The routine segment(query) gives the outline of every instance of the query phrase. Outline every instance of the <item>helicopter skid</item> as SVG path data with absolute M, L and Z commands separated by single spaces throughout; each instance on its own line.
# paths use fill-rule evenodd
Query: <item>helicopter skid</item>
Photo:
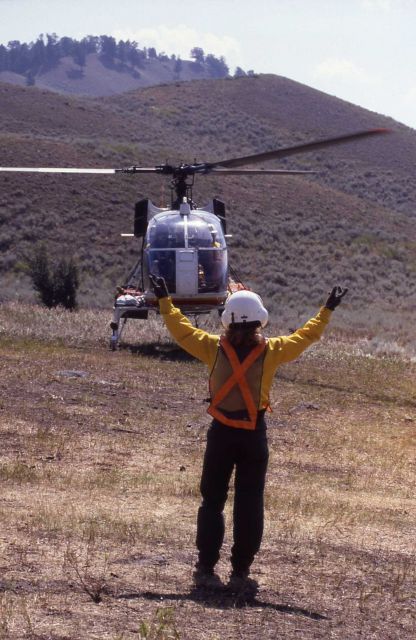
M 208 313 L 213 310 L 222 308 L 225 301 L 224 297 L 206 298 L 176 298 L 172 295 L 172 302 L 176 307 L 180 308 L 183 313 Z M 158 302 L 155 300 L 139 306 L 135 304 L 130 305 L 114 303 L 114 315 L 120 318 L 147 319 L 149 311 L 159 313 Z
M 130 293 L 127 301 L 125 295 L 120 296 L 116 299 L 113 310 L 113 319 L 110 325 L 112 330 L 112 335 L 110 341 L 110 346 L 111 350 L 115 350 L 119 344 L 123 330 L 128 319 L 140 319 L 144 320 L 148 319 L 149 311 L 159 313 L 158 302 L 157 298 L 147 298 L 142 292 L 136 291 Z M 205 297 L 204 295 L 188 297 L 180 297 L 173 294 L 172 299 L 173 303 L 176 307 L 180 308 L 183 313 L 194 315 L 208 314 L 213 310 L 222 310 L 227 295 Z
M 175 306 L 181 308 L 181 310 L 185 308 L 193 310 L 197 307 L 202 310 L 206 309 L 210 310 L 215 309 L 224 304 L 229 293 L 223 295 L 207 296 L 206 294 L 189 296 L 177 296 L 174 294 L 171 295 L 172 301 Z M 114 306 L 115 310 L 158 311 L 158 301 L 155 297 L 150 298 L 138 292 L 137 294 L 129 296 L 129 300 L 125 300 L 126 296 L 121 296 L 116 299 Z

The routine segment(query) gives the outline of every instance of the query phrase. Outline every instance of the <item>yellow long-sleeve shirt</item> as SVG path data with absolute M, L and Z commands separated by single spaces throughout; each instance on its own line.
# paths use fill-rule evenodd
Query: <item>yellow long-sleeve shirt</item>
M 269 406 L 269 395 L 271 386 L 276 370 L 282 364 L 294 360 L 307 348 L 321 337 L 331 315 L 331 311 L 323 306 L 316 316 L 308 321 L 304 326 L 288 336 L 281 336 L 267 339 L 266 353 L 264 363 L 259 410 Z M 182 314 L 180 310 L 173 305 L 170 297 L 159 299 L 159 308 L 166 325 L 176 342 L 186 351 L 206 364 L 211 372 L 217 357 L 220 336 L 209 333 L 193 326 L 187 317 Z

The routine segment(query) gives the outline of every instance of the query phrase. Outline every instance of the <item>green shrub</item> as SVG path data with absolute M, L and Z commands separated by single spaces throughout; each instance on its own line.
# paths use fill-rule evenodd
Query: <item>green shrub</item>
M 77 304 L 76 299 L 76 295 L 79 284 L 78 268 L 73 258 L 62 258 L 55 264 L 51 264 L 45 245 L 42 244 L 37 247 L 31 257 L 27 260 L 28 272 L 32 280 L 32 283 L 39 296 L 42 303 L 49 308 L 55 307 L 61 304 L 64 308 L 72 310 L 76 308 Z

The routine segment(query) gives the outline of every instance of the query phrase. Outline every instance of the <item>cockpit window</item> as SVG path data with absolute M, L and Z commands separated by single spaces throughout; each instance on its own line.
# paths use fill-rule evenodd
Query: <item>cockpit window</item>
M 149 224 L 146 239 L 146 247 L 158 249 L 170 249 L 185 247 L 184 230 L 184 222 L 182 216 L 169 214 L 152 220 Z
M 186 219 L 178 213 L 171 213 L 164 215 L 159 215 L 151 220 L 148 227 L 145 246 L 150 249 L 204 248 L 225 248 L 225 241 L 220 222 L 215 216 L 207 212 L 192 211 L 191 215 Z
M 198 211 L 192 215 L 189 225 L 188 234 L 189 246 L 197 246 L 200 248 L 225 248 L 225 241 L 220 222 L 216 217 L 208 213 L 200 212 Z
M 226 290 L 228 277 L 227 270 L 227 259 L 226 252 L 222 251 L 215 251 L 211 249 L 202 249 L 198 250 L 198 292 L 203 293 L 216 292 Z
M 195 217 L 189 222 L 188 227 L 188 247 L 207 247 L 211 246 L 212 242 L 212 237 L 209 229 L 207 224 L 203 221 Z

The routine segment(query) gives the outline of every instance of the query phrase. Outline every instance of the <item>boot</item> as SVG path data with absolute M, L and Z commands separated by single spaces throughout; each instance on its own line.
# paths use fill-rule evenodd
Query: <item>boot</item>
M 221 580 L 218 575 L 214 572 L 214 568 L 205 566 L 198 563 L 195 565 L 195 569 L 193 573 L 193 580 L 195 588 L 217 589 L 222 588 L 223 584 Z
M 239 596 L 254 597 L 258 590 L 258 585 L 257 581 L 249 577 L 249 569 L 245 570 L 239 570 L 233 569 L 231 574 L 227 585 L 227 589 L 232 593 Z

